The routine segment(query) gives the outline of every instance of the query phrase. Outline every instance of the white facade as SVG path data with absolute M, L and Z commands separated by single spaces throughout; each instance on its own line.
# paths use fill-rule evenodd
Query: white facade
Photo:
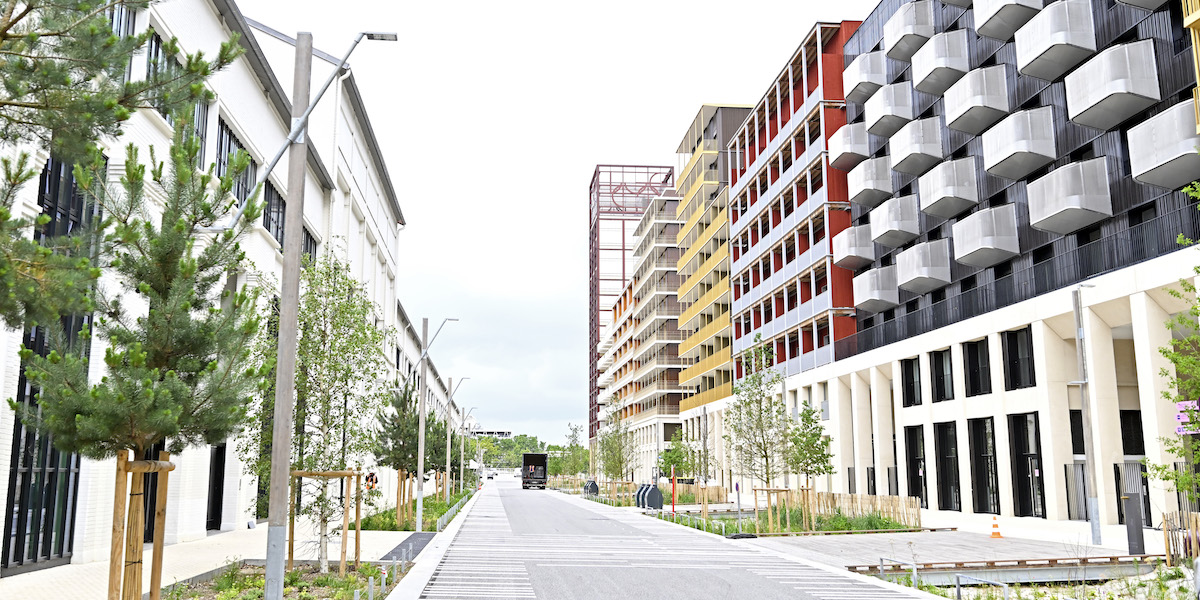
M 420 354 L 412 326 L 399 303 L 395 279 L 399 264 L 396 241 L 404 219 L 352 76 L 347 72 L 329 92 L 312 118 L 303 222 L 319 253 L 334 252 L 350 263 L 352 272 L 379 308 L 376 323 L 399 332 L 394 346 L 382 350 L 394 356 L 397 380 L 411 376 Z M 218 127 L 231 130 L 261 170 L 285 140 L 291 121 L 285 87 L 290 91 L 292 47 L 273 37 L 256 35 L 230 0 L 178 0 L 159 4 L 136 15 L 136 31 L 152 27 L 164 39 L 176 37 L 183 52 L 203 51 L 210 56 L 237 31 L 247 52 L 225 71 L 214 74 L 207 86 L 216 94 L 208 114 L 204 163 L 216 161 Z M 233 439 L 226 445 L 222 487 L 210 481 L 210 447 L 190 448 L 171 459 L 177 466 L 170 478 L 165 541 L 170 544 L 205 538 L 211 490 L 221 488 L 219 530 L 246 528 L 254 519 L 257 484 L 238 459 Z M 114 462 L 85 460 L 81 462 L 74 520 L 71 562 L 99 561 L 108 559 L 112 512 Z M 171 140 L 171 126 L 153 110 L 141 110 L 126 123 L 122 137 L 103 144 L 109 163 L 109 179 L 115 185 L 123 172 L 124 144 L 134 143 L 145 151 L 153 145 L 162 157 Z M 238 284 L 271 286 L 281 278 L 282 262 L 279 243 L 261 222 L 242 241 L 251 269 L 264 277 L 240 276 Z M 23 333 L 14 329 L 0 331 L 0 361 L 4 397 L 16 397 L 20 363 L 16 353 Z M 0 472 L 8 478 L 15 417 L 6 404 L 0 411 Z M 37 215 L 37 185 L 26 186 L 14 207 L 18 215 Z M 446 384 L 430 366 L 430 398 L 437 412 L 445 412 Z M 267 179 L 286 199 L 287 154 Z M 282 61 L 273 72 L 259 43 L 269 41 Z M 395 473 L 377 469 L 385 496 L 395 489 Z M 133 57 L 132 78 L 144 77 L 147 63 L 144 56 Z M 321 60 L 314 60 L 313 88 L 317 88 L 332 66 L 320 69 Z M 92 365 L 102 365 L 103 343 L 92 347 Z M 49 158 L 44 151 L 34 150 L 32 164 L 40 166 Z M 97 367 L 92 378 L 103 375 Z M 13 498 L 4 503 L 11 510 Z

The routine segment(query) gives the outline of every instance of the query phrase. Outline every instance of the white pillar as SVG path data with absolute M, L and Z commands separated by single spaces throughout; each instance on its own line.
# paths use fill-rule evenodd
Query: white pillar
M 1083 325 L 1085 332 L 1087 373 L 1089 378 L 1088 393 L 1091 409 L 1091 423 L 1097 464 L 1092 465 L 1097 485 L 1097 500 L 1102 524 L 1115 524 L 1118 520 L 1113 465 L 1123 461 L 1123 453 L 1116 376 L 1111 327 L 1086 305 L 1083 310 Z
M 1168 347 L 1171 341 L 1171 333 L 1164 324 L 1171 317 L 1158 303 L 1144 292 L 1137 292 L 1130 297 L 1139 397 L 1146 456 L 1149 463 L 1170 465 L 1179 459 L 1165 451 L 1160 438 L 1175 436 L 1175 418 L 1176 410 L 1173 404 L 1163 398 L 1163 394 L 1168 388 L 1168 379 L 1159 374 L 1164 370 L 1173 375 L 1175 371 L 1173 364 L 1159 352 L 1159 348 Z M 1160 522 L 1163 512 L 1172 512 L 1179 509 L 1178 496 L 1162 482 L 1151 480 L 1149 485 L 1152 516 L 1155 522 Z

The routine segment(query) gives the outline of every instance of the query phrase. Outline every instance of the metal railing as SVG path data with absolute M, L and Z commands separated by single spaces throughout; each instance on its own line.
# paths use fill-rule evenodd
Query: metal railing
M 880 565 L 879 569 L 880 577 L 883 579 L 887 570 L 886 563 L 890 563 L 907 566 L 911 566 L 912 580 L 912 587 L 917 587 L 919 581 L 918 577 L 917 566 L 915 562 L 894 559 L 886 557 L 880 557 Z
M 1008 584 L 955 573 L 956 600 L 962 600 L 962 593 L 961 580 L 965 579 L 985 584 L 1002 587 L 1003 591 L 1003 599 L 1009 600 L 1009 588 Z
M 438 518 L 437 523 L 436 531 L 441 532 L 445 527 L 454 517 L 462 507 L 473 495 L 474 491 L 469 491 L 467 495 L 461 499 L 451 507 L 442 516 Z

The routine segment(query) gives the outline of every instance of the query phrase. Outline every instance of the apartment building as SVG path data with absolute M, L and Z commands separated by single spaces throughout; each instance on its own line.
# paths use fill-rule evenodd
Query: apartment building
M 678 218 L 682 222 L 677 241 L 681 254 L 678 264 L 680 279 L 678 300 L 683 310 L 677 323 L 685 337 L 679 346 L 679 354 L 686 366 L 678 376 L 685 390 L 680 405 L 680 414 L 687 438 L 696 442 L 704 449 L 710 477 L 725 478 L 724 444 L 720 442 L 719 412 L 708 413 L 711 405 L 731 397 L 733 380 L 728 202 L 729 152 L 726 148 L 734 133 L 750 113 L 751 106 L 705 105 L 700 108 L 676 150 L 680 163 Z
M 1162 399 L 1171 365 L 1158 351 L 1172 339 L 1163 323 L 1187 307 L 1168 293 L 1180 278 L 1192 278 L 1197 255 L 1176 244 L 1176 235 L 1200 236 L 1196 203 L 1178 190 L 1200 176 L 1192 46 L 1178 1 L 1034 0 L 884 0 L 845 42 L 845 123 L 830 142 L 830 164 L 847 174 L 851 222 L 833 237 L 833 263 L 853 271 L 854 333 L 833 341 L 833 362 L 788 377 L 787 387 L 823 408 L 838 471 L 822 485 L 841 492 L 905 494 L 920 497 L 925 507 L 983 517 L 998 515 L 1066 520 L 1084 518 L 1085 440 L 1090 430 L 1101 521 L 1124 522 L 1121 495 L 1141 496 L 1144 523 L 1151 526 L 1180 504 L 1176 494 L 1145 478 L 1141 460 L 1172 464 L 1159 438 L 1176 434 L 1178 408 Z M 1084 424 L 1081 389 L 1089 397 L 1090 421 Z
M 633 275 L 634 230 L 651 200 L 674 186 L 674 168 L 667 166 L 620 165 L 596 165 L 589 188 L 589 423 L 588 435 L 594 458 L 595 443 L 604 412 L 600 397 L 606 397 L 599 377 L 610 365 L 600 363 L 610 349 L 614 319 L 613 307 Z
M 305 183 L 304 250 L 312 255 L 333 252 L 344 258 L 379 308 L 375 323 L 405 332 L 412 328 L 398 300 L 395 279 L 399 263 L 395 240 L 404 218 L 353 76 L 348 71 L 322 101 L 328 110 L 313 117 Z M 155 30 L 145 53 L 132 59 L 130 78 L 146 78 L 152 56 L 165 40 L 175 36 L 184 52 L 212 52 L 235 32 L 246 52 L 235 64 L 208 80 L 216 100 L 197 109 L 196 121 L 206 163 L 217 163 L 220 175 L 230 152 L 243 149 L 253 158 L 253 166 L 234 191 L 240 201 L 251 192 L 257 172 L 286 138 L 291 122 L 289 97 L 267 57 L 259 36 L 231 0 L 174 0 L 139 11 L 113 10 L 113 26 L 129 32 Z M 112 461 L 96 461 L 54 451 L 47 440 L 21 425 L 7 406 L 0 408 L 0 444 L 12 451 L 0 452 L 0 472 L 5 473 L 3 535 L 0 550 L 0 577 L 65 563 L 108 559 L 114 483 Z M 175 457 L 167 503 L 166 542 L 170 544 L 205 538 L 207 531 L 243 528 L 255 520 L 255 505 L 262 486 L 246 473 L 231 440 L 211 447 L 190 448 Z M 262 222 L 241 242 L 252 267 L 237 278 L 237 286 L 269 286 L 281 277 L 283 226 L 288 196 L 286 155 L 270 176 L 262 194 L 266 204 Z M 59 227 L 80 223 L 82 202 L 74 188 L 71 168 L 38 148 L 25 148 L 43 168 L 39 184 L 26 187 L 13 206 L 17 216 L 50 215 Z M 146 157 L 152 145 L 161 157 L 171 140 L 172 126 L 157 111 L 141 110 L 127 122 L 122 139 L 104 142 L 111 184 L 117 185 L 122 174 L 125 143 L 135 143 Z M 21 403 L 34 402 L 33 391 L 24 378 L 17 350 L 22 343 L 44 349 L 43 336 L 36 331 L 2 330 L 0 334 L 3 396 Z M 385 352 L 396 357 L 396 378 L 410 371 L 418 356 L 412 335 L 402 335 Z M 431 378 L 431 401 L 445 403 L 445 387 L 436 376 Z M 93 343 L 91 364 L 103 365 L 104 344 Z M 394 486 L 395 474 L 379 468 L 381 483 Z M 278 68 L 291 76 L 290 48 L 287 62 Z M 148 518 L 146 534 L 154 522 Z
M 681 309 L 676 296 L 681 283 L 677 270 L 681 255 L 677 242 L 682 222 L 678 215 L 679 198 L 674 195 L 674 190 L 666 190 L 666 194 L 651 199 L 634 230 L 633 270 L 631 279 L 612 308 L 611 342 L 601 362 L 609 365 L 601 376 L 605 391 L 602 402 L 610 419 L 619 419 L 632 437 L 631 474 L 633 481 L 648 482 L 657 476 L 657 458 L 680 425 L 679 411 L 683 390 L 679 378 L 683 365 L 678 348 L 684 336 L 678 327 Z

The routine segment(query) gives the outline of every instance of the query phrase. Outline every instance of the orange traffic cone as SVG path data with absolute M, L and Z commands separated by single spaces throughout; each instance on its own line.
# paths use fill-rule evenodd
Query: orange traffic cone
M 1002 538 L 999 528 L 997 518 L 993 516 L 993 523 L 992 527 L 991 538 L 998 538 L 996 539 Z

